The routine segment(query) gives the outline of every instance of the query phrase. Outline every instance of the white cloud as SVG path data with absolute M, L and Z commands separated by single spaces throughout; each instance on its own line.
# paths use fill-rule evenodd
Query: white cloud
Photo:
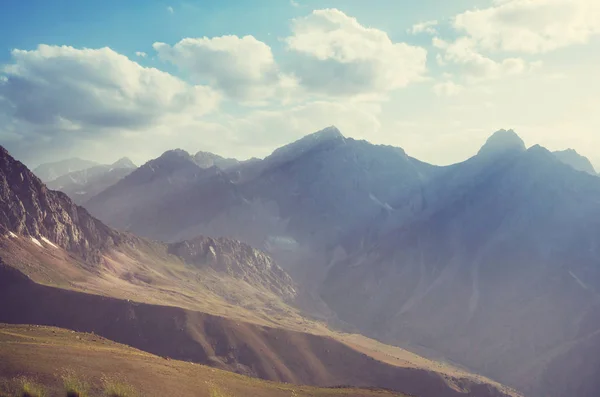
M 258 155 L 263 156 L 268 154 L 276 148 L 300 138 L 305 135 L 322 129 L 330 125 L 334 125 L 339 128 L 344 135 L 359 138 L 370 138 L 380 130 L 381 126 L 379 119 L 381 111 L 381 105 L 343 100 L 334 101 L 316 101 L 300 105 L 288 106 L 270 110 L 256 110 L 243 117 L 229 117 L 221 122 L 230 132 L 230 140 L 222 145 L 229 151 L 228 155 L 245 157 Z
M 470 37 L 481 47 L 490 50 L 499 50 L 528 53 L 542 53 L 575 44 L 585 43 L 594 35 L 600 34 L 600 1 L 596 0 L 497 0 L 492 7 L 465 12 L 456 16 L 454 20 L 455 28 L 466 33 Z
M 293 0 L 290 0 L 290 4 L 294 7 L 299 7 L 300 5 L 297 1 Z
M 294 70 L 302 85 L 310 91 L 339 96 L 349 95 L 376 94 L 400 88 L 421 79 L 426 70 L 426 60 L 427 52 L 424 48 L 412 46 L 404 43 L 393 43 L 385 32 L 377 29 L 364 27 L 355 19 L 336 9 L 313 10 L 307 17 L 294 19 L 292 23 L 292 35 L 285 39 L 288 48 L 295 56 L 293 63 Z
M 145 52 L 138 51 L 136 52 L 135 53 L 136 56 L 144 58 L 148 56 L 147 55 Z
M 169 6 L 168 5 L 167 10 L 168 12 L 172 14 L 174 13 L 174 11 L 173 7 Z
M 0 73 L 4 78 L 0 85 L 0 119 L 8 120 L 3 125 L 20 132 L 19 140 L 24 145 L 36 140 L 36 143 L 65 147 L 83 139 L 99 139 L 123 131 L 142 131 L 162 123 L 169 123 L 171 119 L 207 114 L 217 108 L 220 100 L 219 94 L 207 87 L 190 85 L 171 75 L 153 68 L 145 68 L 108 48 L 98 49 L 76 49 L 72 47 L 40 45 L 37 49 L 29 51 L 13 50 L 11 63 L 2 67 Z
M 231 97 L 246 100 L 261 100 L 272 96 L 279 90 L 292 87 L 296 84 L 291 77 L 283 75 L 279 70 L 274 58 L 270 47 L 252 36 L 239 37 L 234 35 L 209 38 L 185 38 L 173 46 L 163 43 L 154 43 L 153 47 L 161 59 L 173 63 L 197 81 L 202 82 L 208 82 Z
M 540 63 L 536 62 L 530 63 L 521 58 L 507 58 L 500 61 L 496 61 L 479 53 L 473 40 L 463 37 L 453 42 L 447 42 L 438 38 L 433 38 L 433 45 L 444 52 L 438 55 L 438 64 L 443 65 L 450 63 L 461 66 L 461 73 L 471 82 L 495 79 L 508 76 L 521 74 L 539 67 Z
M 410 33 L 415 35 L 421 33 L 436 34 L 437 32 L 435 28 L 438 24 L 438 20 L 432 20 L 430 21 L 429 21 L 418 23 L 412 26 L 408 31 Z
M 438 83 L 433 86 L 433 91 L 437 96 L 444 97 L 448 97 L 457 95 L 465 89 L 462 85 L 455 83 L 451 81 L 447 81 L 445 82 Z

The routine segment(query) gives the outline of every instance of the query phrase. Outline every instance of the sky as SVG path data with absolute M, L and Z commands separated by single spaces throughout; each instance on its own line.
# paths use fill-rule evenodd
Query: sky
M 334 124 L 345 136 L 398 147 L 420 160 L 441 165 L 462 161 L 475 154 L 494 130 L 514 129 L 529 146 L 540 144 L 551 150 L 574 149 L 600 167 L 600 0 L 222 0 L 174 1 L 128 0 L 85 1 L 75 0 L 2 0 L 0 15 L 0 143 L 29 166 L 75 156 L 108 164 L 126 155 L 139 165 L 169 149 L 180 148 L 193 153 L 201 150 L 241 159 L 267 156 L 273 149 Z

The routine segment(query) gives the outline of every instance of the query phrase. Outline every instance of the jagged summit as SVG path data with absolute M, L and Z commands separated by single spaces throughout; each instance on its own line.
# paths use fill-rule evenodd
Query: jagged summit
M 553 152 L 554 155 L 562 162 L 566 164 L 579 171 L 586 172 L 593 175 L 596 175 L 596 171 L 594 167 L 588 158 L 579 154 L 576 150 L 572 149 L 568 149 L 566 150 Z
M 330 148 L 345 142 L 345 138 L 335 126 L 330 126 L 308 135 L 292 143 L 276 149 L 266 160 L 273 162 L 283 161 L 299 156 L 316 148 Z
M 134 169 L 138 167 L 127 157 L 123 157 L 118 160 L 111 165 L 114 168 L 127 168 Z
M 107 247 L 112 246 L 122 240 L 123 236 L 107 227 L 93 217 L 84 209 L 75 205 L 64 193 L 50 190 L 23 164 L 12 157 L 5 149 L 0 146 L 0 230 L 20 235 L 30 236 L 32 240 L 40 238 L 90 260 L 97 260 L 97 254 Z
M 484 156 L 500 154 L 511 152 L 522 152 L 526 150 L 525 142 L 512 130 L 507 130 L 501 129 L 493 134 L 486 142 L 484 146 L 480 150 L 478 154 L 480 156 Z
M 225 158 L 219 155 L 210 152 L 200 151 L 193 156 L 196 163 L 199 166 L 206 169 L 215 166 L 219 168 L 224 170 L 232 167 L 239 164 L 239 160 L 232 158 Z
M 338 128 L 332 125 L 321 130 L 313 133 L 306 136 L 311 138 L 320 140 L 325 139 L 343 139 L 345 138 Z

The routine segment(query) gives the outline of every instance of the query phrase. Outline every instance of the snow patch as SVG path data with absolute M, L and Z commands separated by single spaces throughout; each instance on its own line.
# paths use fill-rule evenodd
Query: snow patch
M 58 246 L 57 246 L 49 240 L 47 238 L 43 237 L 41 237 L 41 240 L 55 248 L 58 248 Z
M 210 246 L 209 249 L 212 254 L 212 255 L 216 257 L 216 252 L 213 246 Z
M 382 202 L 375 196 L 371 193 L 370 192 L 369 197 L 375 204 L 376 204 L 389 211 L 392 211 L 393 209 L 388 203 L 384 203 Z
M 33 237 L 30 237 L 31 241 L 35 244 L 43 248 L 43 246 L 40 242 L 40 241 Z
M 9 231 L 7 237 L 18 238 L 18 236 L 14 233 L 11 231 Z
M 588 289 L 587 285 L 580 280 L 572 271 L 569 271 L 570 276 L 584 289 L 586 290 Z

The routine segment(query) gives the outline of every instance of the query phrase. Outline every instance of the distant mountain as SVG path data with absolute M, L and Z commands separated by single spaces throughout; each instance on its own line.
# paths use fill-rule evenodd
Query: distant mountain
M 202 170 L 188 153 L 180 151 L 167 153 L 141 167 L 116 185 L 90 200 L 86 205 L 91 212 L 114 227 L 129 230 L 141 235 L 168 241 L 175 241 L 201 234 L 232 237 L 269 251 L 283 265 L 298 277 L 318 277 L 307 267 L 296 267 L 296 263 L 313 263 L 322 271 L 330 260 L 341 238 L 377 214 L 393 212 L 390 202 L 413 196 L 439 169 L 411 158 L 400 148 L 372 145 L 367 142 L 346 138 L 333 126 L 281 148 L 263 160 L 250 161 L 225 170 L 215 167 Z
M 177 233 L 191 223 L 200 222 L 225 209 L 236 196 L 235 192 L 236 188 L 224 172 L 216 166 L 206 169 L 201 168 L 190 154 L 182 150 L 178 149 L 166 152 L 158 158 L 148 162 L 115 184 L 89 200 L 85 205 L 91 212 L 115 228 L 131 231 L 140 235 L 164 241 L 176 241 L 194 237 L 202 233 L 188 234 L 184 237 L 174 238 Z
M 51 181 L 47 182 L 47 186 L 54 190 L 59 190 L 65 193 L 77 204 L 82 204 L 89 199 L 117 182 L 138 167 L 128 158 L 123 158 L 110 165 L 98 165 L 78 171 L 71 172 Z
M 270 257 L 242 243 L 225 239 L 216 240 L 199 237 L 170 246 L 162 243 L 155 243 L 113 230 L 89 214 L 87 210 L 74 204 L 66 194 L 48 189 L 27 167 L 10 156 L 8 152 L 0 146 L 0 233 L 11 242 L 28 242 L 23 247 L 36 248 L 62 249 L 75 255 L 89 265 L 97 266 L 107 262 L 109 256 L 118 255 L 121 261 L 156 262 L 159 258 L 166 263 L 185 261 L 200 271 L 216 271 L 226 279 L 231 278 L 242 281 L 255 288 L 266 289 L 282 298 L 290 300 L 296 295 L 292 280 Z M 31 270 L 37 266 L 25 266 L 27 255 L 13 250 L 4 251 L 6 247 L 0 244 L 0 257 L 6 260 L 13 254 L 19 265 Z M 128 270 L 141 276 L 145 271 L 134 267 Z M 178 158 L 181 153 L 173 152 L 165 157 Z M 127 166 L 131 163 L 120 159 L 119 164 Z M 103 272 L 98 269 L 97 278 Z
M 231 158 L 224 158 L 221 156 L 212 153 L 200 151 L 194 155 L 194 160 L 200 167 L 205 169 L 215 166 L 223 170 L 239 165 L 240 162 L 238 160 Z
M 51 181 L 69 173 L 79 171 L 95 166 L 99 165 L 98 163 L 91 161 L 78 158 L 77 157 L 55 162 L 47 163 L 40 165 L 33 170 L 33 173 L 44 182 Z
M 559 160 L 568 165 L 579 171 L 586 172 L 593 175 L 596 175 L 596 171 L 589 159 L 581 155 L 572 149 L 568 149 L 563 151 L 558 151 L 552 152 Z
M 443 356 L 514 386 L 532 396 L 594 396 L 600 392 L 596 383 L 597 365 L 593 377 L 587 366 L 598 362 L 580 355 L 586 348 L 598 352 L 600 345 L 591 343 L 600 332 L 600 186 L 600 180 L 563 164 L 550 152 L 538 145 L 526 150 L 511 132 L 500 131 L 491 138 L 477 156 L 463 163 L 448 167 L 423 190 L 426 204 L 420 213 L 398 222 L 371 240 L 369 246 L 334 264 L 321 288 L 322 297 L 342 320 L 358 326 L 363 332 L 389 343 L 411 346 Z

